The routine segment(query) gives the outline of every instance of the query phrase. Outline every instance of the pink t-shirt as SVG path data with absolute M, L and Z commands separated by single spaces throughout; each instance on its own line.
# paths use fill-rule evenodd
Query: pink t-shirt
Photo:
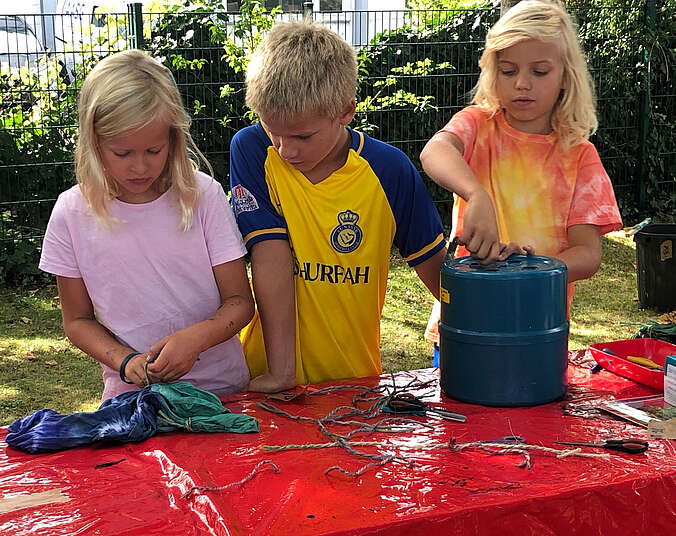
M 181 230 L 177 195 L 171 188 L 156 200 L 143 204 L 128 204 L 115 199 L 108 203 L 110 214 L 118 220 L 107 229 L 99 224 L 77 185 L 62 193 L 55 204 L 45 235 L 39 269 L 61 276 L 83 279 L 99 322 L 114 334 L 120 342 L 140 352 L 148 351 L 151 346 L 170 334 L 208 318 L 220 307 L 222 301 L 211 267 L 241 258 L 246 252 L 226 196 L 220 184 L 206 174 L 198 173 L 197 180 L 202 194 L 193 215 L 191 229 L 186 232 Z M 227 394 L 240 390 L 247 384 L 249 377 L 239 338 L 236 336 L 203 352 L 191 370 L 181 379 L 216 394 Z M 104 384 L 103 400 L 136 388 L 121 381 L 118 371 L 102 365 Z
M 586 140 L 563 152 L 557 142 L 557 134 L 553 132 L 547 135 L 531 134 L 518 131 L 509 125 L 500 111 L 493 117 L 475 104 L 456 113 L 441 131 L 455 134 L 464 144 L 463 157 L 480 183 L 492 198 L 496 212 L 500 240 L 505 243 L 513 242 L 533 246 L 537 255 L 554 256 L 568 248 L 567 231 L 569 227 L 582 224 L 598 225 L 601 235 L 619 229 L 622 223 L 611 182 L 592 143 Z M 462 234 L 466 203 L 460 196 L 454 196 L 452 237 Z M 425 337 L 438 342 L 436 327 L 440 308 L 436 305 L 429 322 Z M 574 294 L 574 282 L 568 285 L 568 308 Z M 457 257 L 470 254 L 462 245 L 456 252 Z

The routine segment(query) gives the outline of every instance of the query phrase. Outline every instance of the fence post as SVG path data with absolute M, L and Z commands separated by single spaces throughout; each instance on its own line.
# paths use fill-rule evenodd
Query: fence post
M 638 171 L 638 184 L 639 188 L 638 197 L 638 204 L 639 214 L 643 214 L 647 195 L 646 189 L 647 185 L 646 176 L 649 170 L 647 161 L 648 141 L 648 136 L 650 131 L 651 107 L 651 85 L 650 48 L 654 37 L 656 13 L 656 0 L 647 0 L 646 4 L 645 19 L 645 37 L 643 55 L 643 87 L 640 94 L 639 109 L 639 126 L 638 163 L 637 167 Z
M 303 3 L 304 13 L 304 17 L 310 19 L 314 18 L 313 17 L 313 2 L 311 1 L 307 1 Z
M 137 2 L 128 4 L 128 12 L 130 32 L 129 31 L 131 48 L 144 49 L 143 23 L 142 14 L 142 4 Z

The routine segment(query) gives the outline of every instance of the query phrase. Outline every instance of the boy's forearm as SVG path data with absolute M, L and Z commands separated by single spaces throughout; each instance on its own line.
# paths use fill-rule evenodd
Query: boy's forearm
M 296 383 L 296 345 L 295 336 L 296 332 L 295 295 L 292 254 L 288 242 L 281 240 L 268 240 L 254 245 L 251 257 L 252 276 L 255 296 L 260 318 L 269 373 L 282 384 L 288 385 Z
M 421 153 L 420 160 L 423 168 L 427 175 L 436 183 L 446 189 L 453 192 L 468 201 L 475 191 L 482 188 L 471 169 L 464 159 L 456 138 L 447 132 L 439 132 L 430 139 Z
M 443 248 L 433 256 L 418 265 L 414 266 L 415 271 L 420 279 L 438 301 L 440 294 L 440 276 L 441 268 L 447 252 L 447 248 Z

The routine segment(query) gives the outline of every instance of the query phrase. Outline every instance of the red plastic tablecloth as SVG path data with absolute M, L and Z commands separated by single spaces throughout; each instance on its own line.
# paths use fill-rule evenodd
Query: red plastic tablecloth
M 379 433 L 352 439 L 382 442 L 383 446 L 359 447 L 367 453 L 398 453 L 413 464 L 394 462 L 369 469 L 356 478 L 334 471 L 326 475 L 326 469 L 337 464 L 354 472 L 369 461 L 337 448 L 275 452 L 263 451 L 261 446 L 328 442 L 315 424 L 267 412 L 255 405 L 265 397 L 249 393 L 222 399 L 231 411 L 255 415 L 262 425 L 259 435 L 167 433 L 138 444 L 79 448 L 52 454 L 30 455 L 11 449 L 0 439 L 0 535 L 29 535 L 276 535 L 363 535 L 414 536 L 484 534 L 555 535 L 572 534 L 669 534 L 676 528 L 676 449 L 670 440 L 651 440 L 648 453 L 633 455 L 590 449 L 584 451 L 611 454 L 610 459 L 569 457 L 558 459 L 553 454 L 531 452 L 532 469 L 516 467 L 523 459 L 522 455 L 494 455 L 476 448 L 454 453 L 445 448 L 422 450 L 409 447 L 424 441 L 447 442 L 453 437 L 460 442 L 496 439 L 506 435 L 523 435 L 528 443 L 557 448 L 554 440 L 587 440 L 623 436 L 645 437 L 645 429 L 608 416 L 593 419 L 564 415 L 563 404 L 611 396 L 619 398 L 655 394 L 650 390 L 606 371 L 591 376 L 587 369 L 570 365 L 568 400 L 529 408 L 493 408 L 463 404 L 439 394 L 438 381 L 431 389 L 446 408 L 468 416 L 465 424 L 415 417 L 435 426 L 396 433 Z M 340 391 L 319 396 L 305 396 L 291 402 L 268 401 L 292 414 L 320 418 L 338 406 L 349 403 L 354 391 Z M 194 485 L 215 487 L 242 480 L 262 460 L 274 462 L 280 473 L 265 464 L 252 479 L 220 492 L 197 492 L 187 501 L 182 495 Z M 401 385 L 416 377 L 422 380 L 438 378 L 438 370 L 427 369 L 397 374 L 394 379 Z M 392 382 L 391 375 L 378 378 L 343 381 L 335 384 L 366 385 Z M 48 504 L 20 507 L 16 498 L 34 499 L 49 491 Z M 124 459 L 118 463 L 104 467 L 95 466 Z

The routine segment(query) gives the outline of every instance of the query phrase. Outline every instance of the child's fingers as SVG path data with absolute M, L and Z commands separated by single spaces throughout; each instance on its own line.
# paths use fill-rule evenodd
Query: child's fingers
M 475 258 L 479 259 L 480 264 L 485 265 L 490 264 L 496 261 L 500 254 L 500 243 L 498 242 L 483 241 L 480 246 L 473 254 Z
M 149 349 L 147 361 L 155 361 L 168 341 L 169 337 L 166 337 L 156 343 Z
M 143 359 L 143 355 L 140 354 L 131 359 L 128 363 L 125 369 L 125 376 L 127 380 L 133 382 L 138 387 L 143 387 L 146 385 L 144 368 L 145 360 Z
M 158 376 L 164 378 L 171 369 L 172 365 L 171 361 L 168 356 L 164 351 L 160 351 L 156 358 L 148 363 L 148 371 L 155 376 Z

